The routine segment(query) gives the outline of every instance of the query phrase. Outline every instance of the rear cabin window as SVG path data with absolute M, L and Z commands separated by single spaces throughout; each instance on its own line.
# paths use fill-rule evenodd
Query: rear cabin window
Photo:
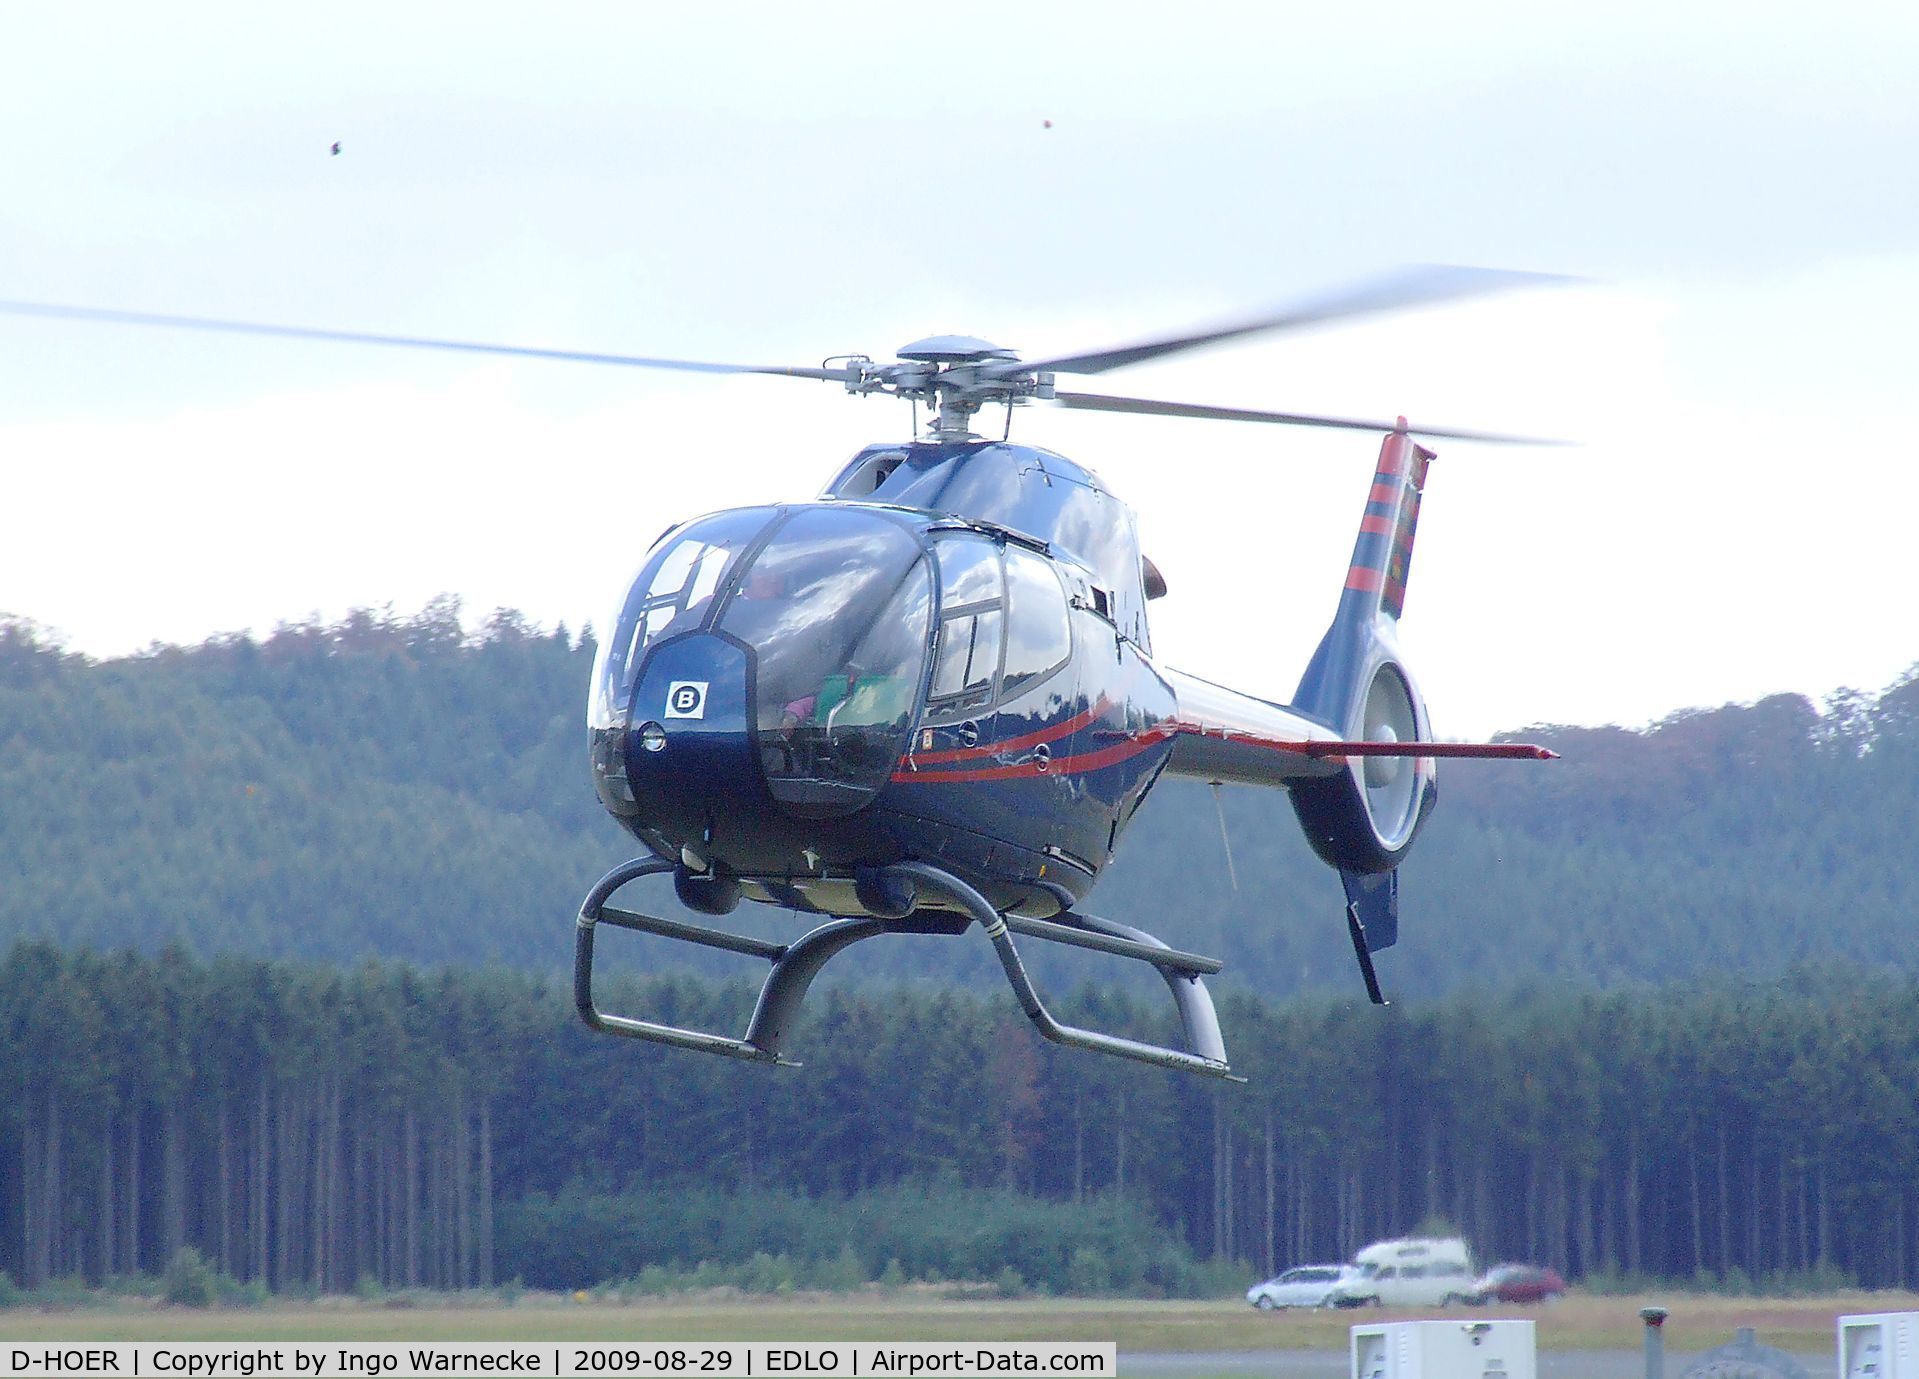
M 1030 551 L 1010 545 L 1005 550 L 1008 608 L 1003 692 L 1007 698 L 1044 680 L 1065 663 L 1071 650 L 1070 619 L 1064 593 L 1049 562 Z

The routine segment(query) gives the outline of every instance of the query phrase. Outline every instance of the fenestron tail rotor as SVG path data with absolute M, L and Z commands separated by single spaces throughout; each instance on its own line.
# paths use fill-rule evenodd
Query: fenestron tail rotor
M 1411 761 L 1399 756 L 1382 754 L 1359 759 L 1358 772 L 1365 790 L 1368 811 L 1375 826 L 1389 844 L 1399 844 L 1409 837 L 1417 816 L 1419 777 Z M 1363 741 L 1391 744 L 1416 742 L 1419 737 L 1416 711 L 1405 680 L 1397 669 L 1382 665 L 1368 688 L 1363 714 Z
M 897 362 L 881 364 L 864 355 L 836 356 L 817 366 L 754 365 L 480 342 L 0 299 L 0 313 L 96 323 L 153 327 L 714 374 L 755 374 L 840 383 L 853 394 L 883 393 L 927 404 L 931 411 L 930 438 L 942 441 L 972 440 L 971 417 L 988 404 L 1012 408 L 1036 400 L 1078 410 L 1373 431 L 1401 430 L 1423 436 L 1501 443 L 1553 444 L 1542 439 L 1467 429 L 1418 426 L 1361 419 L 1056 390 L 1057 374 L 1096 374 L 1230 341 L 1511 289 L 1566 281 L 1549 275 L 1476 268 L 1430 266 L 1405 270 L 1233 322 L 1122 346 L 1025 362 L 1013 351 L 970 336 L 933 336 L 902 347 Z

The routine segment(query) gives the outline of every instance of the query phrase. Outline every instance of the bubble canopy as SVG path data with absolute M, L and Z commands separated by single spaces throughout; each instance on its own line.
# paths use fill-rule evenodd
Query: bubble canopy
M 703 518 L 667 536 L 633 581 L 596 664 L 588 724 L 597 732 L 624 729 L 649 651 L 682 633 L 713 632 L 750 649 L 753 669 L 749 731 L 773 799 L 807 813 L 839 813 L 861 806 L 882 788 L 906 746 L 918 706 L 930 641 L 933 581 L 914 522 L 900 515 L 834 505 L 788 509 L 744 509 Z

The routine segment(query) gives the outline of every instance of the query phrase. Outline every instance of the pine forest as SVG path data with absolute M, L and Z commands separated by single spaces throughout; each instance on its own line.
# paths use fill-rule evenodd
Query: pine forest
M 1441 808 L 1404 875 L 1404 937 L 1379 963 L 1395 1004 L 1367 1006 L 1345 944 L 1336 881 L 1308 855 L 1283 798 L 1168 789 L 1147 806 L 1094 908 L 1223 958 L 1221 1021 L 1244 1086 L 1213 1084 L 1045 1045 L 997 982 L 984 943 L 918 937 L 822 981 L 792 1042 L 801 1070 L 742 1066 L 588 1034 L 573 1016 L 565 974 L 579 894 L 626 851 L 587 783 L 579 709 L 593 642 L 501 613 L 472 635 L 442 603 L 411 619 L 377 613 L 101 663 L 65 652 L 25 623 L 0 624 L 0 1271 L 23 1285 L 156 1274 L 188 1246 L 233 1280 L 297 1294 L 379 1287 L 577 1286 L 707 1268 L 769 1269 L 798 1284 L 899 1275 L 1079 1292 L 1204 1292 L 1443 1219 L 1457 1224 L 1483 1260 L 1529 1258 L 1590 1280 L 1656 1276 L 1747 1288 L 1814 1272 L 1876 1286 L 1919 1284 L 1919 861 L 1919 677 L 1817 706 L 1792 696 L 1681 715 L 1645 729 L 1530 728 L 1566 760 L 1443 771 Z M 725 964 L 666 967 L 637 945 L 604 1002 L 716 1028 L 741 1025 L 753 994 Z M 1035 964 L 1068 1017 L 1103 1028 L 1162 1035 L 1164 993 L 1080 960 Z

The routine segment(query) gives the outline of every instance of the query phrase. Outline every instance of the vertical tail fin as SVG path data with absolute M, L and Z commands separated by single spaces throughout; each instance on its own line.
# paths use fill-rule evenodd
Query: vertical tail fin
M 1293 705 L 1350 741 L 1427 741 L 1432 735 L 1423 701 L 1400 657 L 1396 633 L 1404 602 L 1423 489 L 1433 453 L 1415 444 L 1405 430 L 1395 429 L 1383 441 L 1336 615 L 1307 667 Z M 1310 841 L 1325 861 L 1344 871 L 1373 874 L 1390 871 L 1409 845 L 1433 800 L 1433 762 L 1428 758 L 1368 757 L 1354 760 L 1341 776 L 1294 787 L 1291 797 Z

